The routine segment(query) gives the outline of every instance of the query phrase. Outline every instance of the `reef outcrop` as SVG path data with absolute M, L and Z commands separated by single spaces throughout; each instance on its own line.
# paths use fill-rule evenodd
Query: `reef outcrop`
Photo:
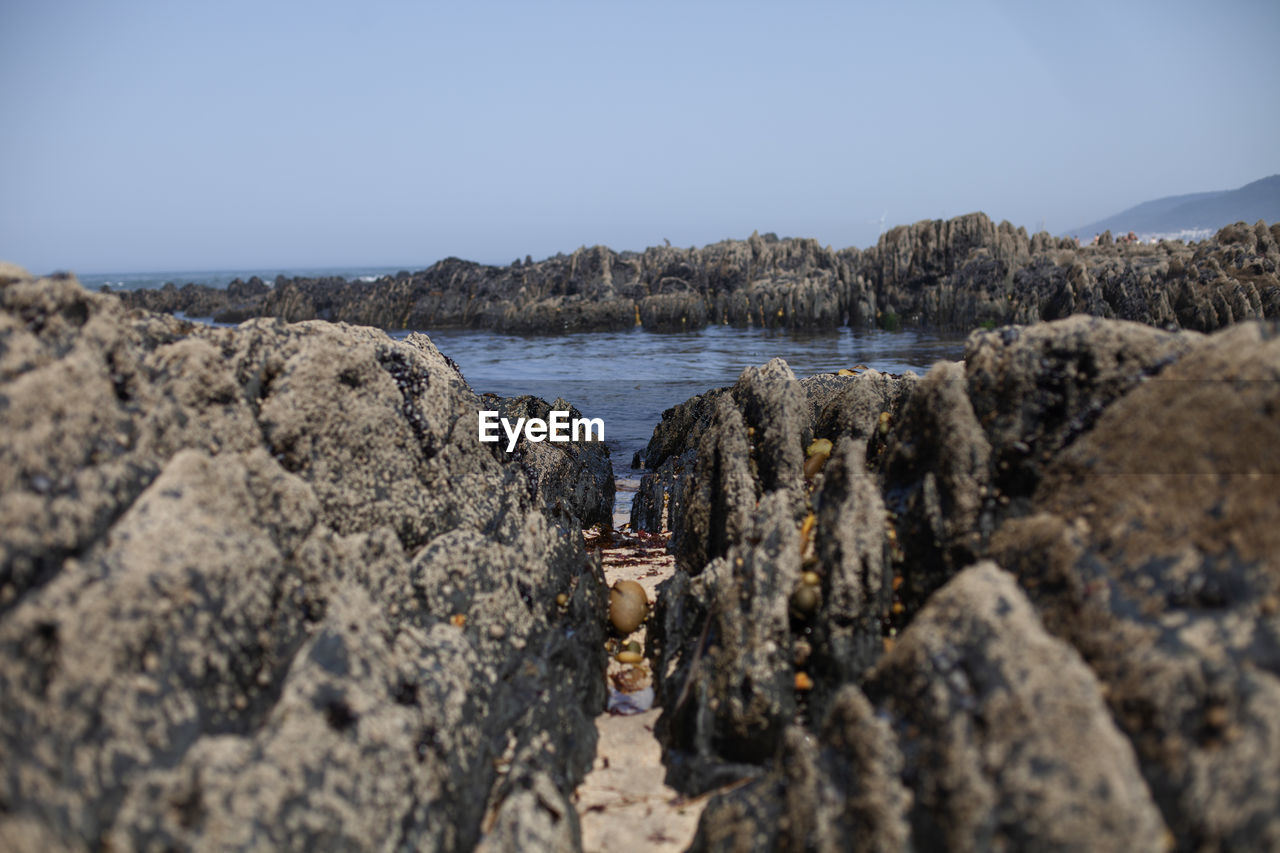
M 973 332 L 961 363 L 939 362 L 923 378 L 856 371 L 798 381 L 776 360 L 665 413 L 646 454 L 655 464 L 640 487 L 632 522 L 643 529 L 669 524 L 678 572 L 660 591 L 649 635 L 670 784 L 691 794 L 719 790 L 705 810 L 694 849 L 843 849 L 852 837 L 872 849 L 1047 847 L 1138 849 L 1267 848 L 1280 842 L 1280 538 L 1280 328 L 1250 321 L 1208 335 L 1077 315 L 1051 323 Z
M 577 846 L 577 817 L 568 798 L 594 758 L 594 718 L 604 707 L 606 591 L 598 561 L 584 550 L 580 526 L 612 508 L 612 483 L 599 483 L 608 456 L 592 446 L 512 458 L 476 441 L 478 399 L 452 364 L 421 334 L 397 342 L 377 330 L 319 322 L 253 321 L 221 330 L 124 307 L 116 298 L 86 292 L 70 277 L 37 280 L 7 265 L 0 272 L 0 663 L 0 842 L 3 849 L 421 848 L 459 850 L 535 837 L 561 849 Z M 503 404 L 541 410 L 546 402 L 524 398 Z
M 255 278 L 221 290 L 195 285 L 119 293 L 128 305 L 234 322 L 253 317 L 275 317 L 291 321 L 323 319 L 394 329 L 483 328 L 497 331 L 543 334 L 642 327 L 656 331 L 697 329 L 710 324 L 807 329 L 915 324 L 949 330 L 1050 321 L 1078 313 L 1169 328 L 1211 331 L 1243 320 L 1280 318 L 1280 224 L 1240 223 L 1221 229 L 1213 239 L 1189 246 L 1177 241 L 1149 245 L 1114 242 L 1108 235 L 1096 245 L 1077 246 L 1074 240 L 1027 232 L 976 213 L 947 220 L 928 220 L 891 229 L 867 250 L 825 248 L 813 240 L 755 234 L 698 248 L 651 247 L 641 252 L 616 252 L 598 245 L 538 261 L 528 259 L 500 267 L 449 258 L 419 272 L 405 271 L 373 282 L 279 277 L 271 287 Z

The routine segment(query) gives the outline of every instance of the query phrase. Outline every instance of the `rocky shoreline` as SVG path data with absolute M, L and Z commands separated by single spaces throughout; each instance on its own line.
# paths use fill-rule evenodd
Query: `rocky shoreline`
M 834 250 L 807 239 L 779 239 L 770 233 L 696 248 L 653 247 L 641 252 L 616 252 L 599 245 L 535 262 L 530 257 L 502 268 L 449 258 L 419 272 L 406 271 L 373 282 L 279 277 L 272 285 L 255 278 L 220 289 L 194 284 L 118 293 L 129 306 L 237 323 L 251 317 L 275 317 L 291 321 L 322 319 L 392 329 L 480 328 L 503 332 L 537 334 L 643 328 L 655 331 L 688 330 L 715 324 L 803 329 L 916 325 L 965 332 L 978 327 L 1051 321 L 1079 313 L 1170 328 L 1209 332 L 1244 320 L 1280 318 L 1280 224 L 1240 223 L 1221 229 L 1213 239 L 1189 246 L 1178 241 L 1149 245 L 1114 242 L 1108 232 L 1095 247 L 993 221 L 977 212 L 949 220 L 929 220 L 888 230 L 873 248 Z
M 85 292 L 73 279 L 36 280 L 5 266 L 0 286 L 0 643 L 0 849 L 329 849 L 577 847 L 578 827 L 570 797 L 594 758 L 595 718 L 605 705 L 605 592 L 599 561 L 584 550 L 581 519 L 609 516 L 613 502 L 611 467 L 604 447 L 523 446 L 510 456 L 475 441 L 479 398 L 424 335 L 398 342 L 371 328 L 264 320 L 221 330 L 124 308 L 116 298 Z M 499 403 L 527 410 L 548 404 L 528 398 Z
M 605 570 L 582 528 L 608 529 L 614 503 L 612 464 L 600 445 L 521 444 L 512 455 L 475 440 L 480 408 L 528 416 L 568 402 L 479 397 L 424 334 L 397 341 L 367 326 L 255 318 L 235 328 L 209 328 L 4 265 L 0 282 L 0 768 L 0 847 L 8 849 L 580 849 L 579 810 L 610 685 L 651 678 L 667 785 L 702 807 L 694 849 L 1005 848 L 1188 849 L 1280 847 L 1280 336 L 1275 322 L 1237 322 L 1211 334 L 1087 316 L 973 332 L 963 360 L 896 377 L 862 366 L 801 380 L 777 359 L 667 411 L 653 433 L 630 520 L 648 559 L 639 580 L 658 580 L 640 654 L 611 637 Z M 1205 263 L 1242 245 L 1237 272 L 1276 254 L 1272 231 L 1254 227 L 1195 249 Z M 919 254 L 880 264 L 893 273 L 955 263 L 961 227 Z M 655 781 L 637 801 L 660 820 L 664 789 Z M 668 528 L 674 570 L 650 553 Z M 779 254 L 797 241 L 752 240 Z
M 1280 328 L 1247 322 L 1209 336 L 1078 316 L 1055 322 L 971 334 L 962 363 L 939 363 L 923 377 L 862 370 L 798 381 L 781 360 L 744 371 L 736 385 L 702 395 L 668 411 L 654 433 L 632 519 L 638 530 L 670 526 L 678 571 L 660 590 L 648 651 L 655 671 L 668 784 L 690 795 L 752 780 L 710 799 L 693 849 L 843 849 L 851 837 L 869 849 L 1270 849 L 1280 844 L 1280 421 Z

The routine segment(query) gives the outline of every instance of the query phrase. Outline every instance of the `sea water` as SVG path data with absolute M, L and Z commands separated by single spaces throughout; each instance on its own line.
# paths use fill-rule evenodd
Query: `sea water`
M 713 326 L 695 332 L 653 333 L 642 329 L 549 336 L 520 336 L 470 330 L 423 330 L 436 346 L 457 363 L 473 391 L 508 396 L 531 394 L 551 402 L 560 397 L 575 406 L 585 418 L 602 418 L 616 478 L 625 481 L 640 476 L 631 466 L 635 453 L 642 453 L 665 410 L 705 391 L 733 384 L 746 367 L 762 365 L 776 356 L 785 359 L 798 378 L 865 365 L 886 373 L 925 372 L 934 362 L 962 357 L 964 337 L 910 329 L 894 332 L 845 328 L 819 333 Z M 629 512 L 630 490 L 619 490 L 617 512 Z M 391 335 L 402 339 L 410 333 L 397 331 Z

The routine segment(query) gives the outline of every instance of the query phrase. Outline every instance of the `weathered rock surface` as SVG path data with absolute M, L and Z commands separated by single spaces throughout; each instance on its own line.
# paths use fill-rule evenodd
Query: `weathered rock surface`
M 1075 315 L 1050 324 L 973 333 L 963 363 L 937 365 L 922 379 L 875 374 L 790 381 L 776 364 L 748 432 L 740 387 L 710 393 L 668 413 L 651 446 L 656 459 L 680 459 L 685 475 L 671 488 L 654 471 L 648 488 L 668 498 L 680 569 L 659 598 L 651 650 L 664 711 L 661 725 L 671 785 L 692 792 L 753 780 L 709 801 L 696 848 L 841 848 L 855 831 L 868 847 L 1142 849 L 1271 848 L 1280 842 L 1280 572 L 1275 563 L 1280 550 L 1280 334 L 1273 325 L 1246 322 L 1208 336 Z M 834 441 L 828 456 L 799 473 L 787 453 L 813 436 Z M 761 469 L 754 441 L 771 441 L 774 465 Z
M 867 849 L 1050 849 L 1163 850 L 1164 825 L 1139 772 L 1133 749 L 1108 715 L 1097 680 L 1070 645 L 1048 635 L 1014 579 L 988 562 L 966 569 L 938 592 L 866 681 L 874 705 L 854 686 L 842 686 L 818 735 L 792 727 L 769 775 L 711 802 L 695 849 L 847 849 L 852 839 Z
M 256 278 L 223 291 L 197 285 L 120 293 L 133 306 L 238 322 L 253 316 L 341 321 L 389 329 L 482 328 L 521 333 L 551 333 L 643 327 L 655 331 L 696 329 L 711 324 L 797 328 L 915 324 L 965 331 L 982 326 L 1055 320 L 1077 313 L 1208 332 L 1244 320 L 1280 317 L 1280 225 L 1236 223 L 1201 244 L 1128 245 L 1106 240 L 1099 245 L 1079 247 L 1073 241 L 992 222 L 979 212 L 947 220 L 928 220 L 888 230 L 872 248 L 832 250 L 813 241 L 754 234 L 745 241 L 728 240 L 698 249 L 661 247 L 618 253 L 596 245 L 534 263 L 531 259 L 500 268 L 449 258 L 417 273 L 402 272 L 375 282 L 278 278 L 270 289 Z
M 964 390 L 981 419 L 989 444 L 998 449 L 992 463 L 996 488 L 1012 499 L 1022 500 L 1031 496 L 1048 462 L 1077 437 L 1091 428 L 1108 404 L 1178 359 L 1201 340 L 1196 334 L 1172 334 L 1134 323 L 1104 322 L 1082 315 L 1057 323 L 1026 327 L 1013 327 L 971 336 L 965 350 Z
M 550 507 L 563 509 L 580 520 L 584 527 L 601 524 L 611 527 L 615 495 L 615 484 L 609 450 L 603 442 L 582 440 L 565 443 L 545 441 L 530 442 L 522 431 L 509 457 L 523 468 L 536 494 Z M 536 418 L 547 422 L 551 411 L 567 412 L 567 423 L 582 419 L 582 413 L 565 400 L 558 399 L 550 403 L 533 396 L 505 398 L 487 394 L 481 398 L 482 407 L 496 412 L 513 425 L 520 419 Z M 507 456 L 508 438 L 499 428 L 500 441 L 490 446 L 499 457 Z
M 821 713 L 832 700 L 835 686 L 873 664 L 881 648 L 882 623 L 892 592 L 883 528 L 885 512 L 878 488 L 865 468 L 869 437 L 878 432 L 880 404 L 896 409 L 909 396 L 916 377 L 890 377 L 871 370 L 861 375 L 797 380 L 786 363 L 776 359 L 761 368 L 748 368 L 733 387 L 705 394 L 669 411 L 655 431 L 646 458 L 662 460 L 658 470 L 645 475 L 640 490 L 656 505 L 667 504 L 678 573 L 661 591 L 652 634 L 659 697 L 664 709 L 657 732 L 667 742 L 670 783 L 689 791 L 704 791 L 730 779 L 759 772 L 770 759 L 799 708 Z M 832 424 L 849 424 L 826 468 L 814 476 L 812 497 L 806 484 L 804 449 L 817 423 L 820 430 Z M 807 666 L 822 674 L 811 697 L 796 699 L 796 674 Z M 673 460 L 679 460 L 681 476 L 670 486 L 666 475 Z M 818 584 L 800 582 L 803 564 L 819 577 Z M 633 516 L 642 528 L 649 520 L 638 511 Z M 831 536 L 815 535 L 826 524 Z
M 115 298 L 86 292 L 72 279 L 35 280 L 8 266 L 0 280 L 0 602 L 0 843 L 8 849 L 469 848 L 529 841 L 563 848 L 577 845 L 576 814 L 566 799 L 593 759 L 595 714 L 604 706 L 604 587 L 598 564 L 584 552 L 577 513 L 599 508 L 588 448 L 567 465 L 531 463 L 540 480 L 475 440 L 479 399 L 424 335 L 397 342 L 372 329 L 259 320 L 237 329 L 215 329 L 123 308 Z M 538 495 L 565 494 L 557 509 Z
M 633 529 L 658 532 L 672 528 L 669 502 L 686 472 L 692 472 L 701 437 L 710 425 L 716 411 L 716 400 L 726 393 L 723 388 L 697 396 L 664 412 L 644 452 L 642 463 L 651 472 L 643 476 L 632 506 L 631 524 Z
M 989 490 L 991 449 L 965 390 L 964 366 L 945 362 L 935 365 L 920 382 L 903 409 L 900 423 L 884 459 L 883 481 L 889 509 L 894 513 L 898 544 L 910 557 L 911 571 L 903 573 L 902 596 L 904 604 L 918 608 L 932 591 L 975 558 L 990 522 L 981 517 Z
M 1071 647 L 1047 633 L 1014 578 L 987 561 L 964 570 L 932 597 L 866 682 L 867 695 L 886 712 L 904 747 L 903 776 L 912 787 L 912 839 L 917 846 L 976 850 L 1008 848 L 1164 849 L 1163 822 L 1140 775 L 1132 747 L 1118 731 L 1105 706 L 1098 681 Z
M 1280 528 L 1275 497 L 1280 481 L 1280 336 L 1275 328 L 1246 324 L 1204 339 L 1154 379 L 1138 386 L 1103 412 L 1096 427 L 1054 460 L 1033 497 L 1032 515 L 1009 523 L 996 535 L 992 551 L 1019 576 L 1052 629 L 1075 645 L 1105 684 L 1112 713 L 1133 742 L 1155 798 L 1183 847 L 1274 847 L 1280 839 L 1280 591 Z
M 741 413 L 728 395 L 716 399 L 714 417 L 698 444 L 695 466 L 692 475 L 680 481 L 669 502 L 672 533 L 671 546 L 683 570 L 696 574 L 711 560 L 726 553 L 728 547 L 743 536 L 749 528 L 750 520 L 762 492 L 752 470 L 748 429 Z
M 909 850 L 910 828 L 906 816 L 912 797 L 901 781 L 903 760 L 893 734 L 856 687 L 846 686 L 840 691 L 819 737 L 797 725 L 787 730 L 769 775 L 710 800 L 691 849 L 697 851 L 733 851 L 774 849 L 833 851 L 853 848 L 877 851 Z
M 774 492 L 762 500 L 755 526 L 740 543 L 712 561 L 696 578 L 682 571 L 659 587 L 659 604 L 649 646 L 659 650 L 655 659 L 658 699 L 664 710 L 654 731 L 667 747 L 668 780 L 676 788 L 701 792 L 750 773 L 772 756 L 785 727 L 795 712 L 789 598 L 800 574 L 799 538 L 786 494 Z

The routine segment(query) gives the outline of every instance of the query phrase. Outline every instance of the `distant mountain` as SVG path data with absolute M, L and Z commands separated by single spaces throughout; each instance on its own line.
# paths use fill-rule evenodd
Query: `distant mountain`
M 1064 232 L 1069 236 L 1077 236 L 1084 242 L 1107 229 L 1117 236 L 1133 231 L 1143 240 L 1158 237 L 1192 239 L 1203 239 L 1224 226 L 1239 221 L 1253 223 L 1260 219 L 1270 223 L 1280 221 L 1280 173 L 1248 184 L 1238 189 L 1173 196 L 1146 202 L 1104 219 Z

